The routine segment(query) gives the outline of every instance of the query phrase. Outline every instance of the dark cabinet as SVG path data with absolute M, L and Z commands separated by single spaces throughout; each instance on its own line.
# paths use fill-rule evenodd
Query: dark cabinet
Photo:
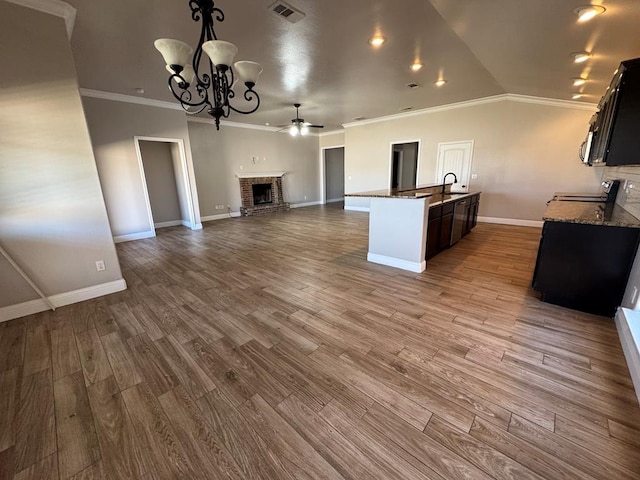
M 633 228 L 546 221 L 544 223 L 532 285 L 534 289 L 541 293 L 543 301 L 594 314 L 612 316 L 621 302 L 640 236 L 640 229 Z
M 640 59 L 635 59 L 622 62 L 612 80 L 607 92 L 600 101 L 597 114 L 592 119 L 590 130 L 592 136 L 591 149 L 589 153 L 588 164 L 600 164 L 604 163 L 608 166 L 631 165 L 640 164 L 640 137 L 637 133 L 640 122 Z
M 427 259 L 431 258 L 441 251 L 448 248 L 454 244 L 463 236 L 470 232 L 477 222 L 477 217 L 479 202 L 479 193 L 469 197 L 435 206 L 429 208 L 429 215 L 427 235 L 426 256 Z

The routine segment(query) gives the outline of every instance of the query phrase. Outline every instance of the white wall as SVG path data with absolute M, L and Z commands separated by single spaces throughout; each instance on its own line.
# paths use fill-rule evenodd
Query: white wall
M 200 223 L 200 219 L 187 124 L 184 112 L 164 108 L 86 97 L 82 97 L 84 105 L 109 218 L 113 235 L 122 236 L 151 231 L 145 202 L 144 191 L 134 141 L 134 136 L 142 136 L 183 140 L 185 146 L 191 191 L 195 209 L 196 224 Z
M 223 125 L 217 132 L 214 125 L 208 123 L 188 122 L 194 166 L 200 199 L 200 205 L 202 218 L 227 213 L 226 206 L 230 205 L 231 211 L 238 212 L 241 205 L 239 183 L 236 173 L 256 173 L 283 171 L 287 172 L 283 179 L 284 201 L 294 204 L 320 201 L 320 178 L 318 136 L 292 137 L 287 134 L 253 129 L 233 127 Z M 216 210 L 215 205 L 225 205 L 225 210 Z
M 572 107 L 526 103 L 509 99 L 504 99 L 494 103 L 487 103 L 358 125 L 348 126 L 345 131 L 345 192 L 349 193 L 388 188 L 390 144 L 421 139 L 418 184 L 434 183 L 438 143 L 466 140 L 475 140 L 472 170 L 478 177 L 470 182 L 470 191 L 482 190 L 480 216 L 532 220 L 541 220 L 548 199 L 557 191 L 572 191 L 597 190 L 600 175 L 596 170 L 583 166 L 578 159 L 577 150 L 587 131 L 591 111 Z M 347 198 L 346 205 L 368 207 L 368 199 Z
M 78 88 L 76 75 L 64 21 L 59 18 L 6 2 L 0 2 L 0 60 L 6 67 L 2 75 L 0 94 L 0 243 L 48 296 L 61 294 L 112 283 L 125 287 L 111 234 Z M 39 298 L 3 259 L 0 264 L 0 307 L 6 307 Z M 107 269 L 97 273 L 96 260 L 104 260 Z

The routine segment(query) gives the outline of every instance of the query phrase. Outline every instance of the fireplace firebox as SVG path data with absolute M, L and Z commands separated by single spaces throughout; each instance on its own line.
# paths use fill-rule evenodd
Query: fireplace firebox
M 269 204 L 273 203 L 272 190 L 272 183 L 263 183 L 259 184 L 252 184 L 253 198 L 253 202 L 255 206 L 260 205 Z

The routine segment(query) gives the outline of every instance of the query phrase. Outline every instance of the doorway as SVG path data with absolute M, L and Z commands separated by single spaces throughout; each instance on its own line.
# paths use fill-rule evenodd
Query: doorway
M 154 235 L 157 228 L 182 225 L 196 230 L 195 213 L 189 180 L 184 147 L 182 140 L 147 137 L 134 137 L 143 185 L 150 228 Z
M 324 149 L 324 169 L 325 189 L 324 193 L 325 203 L 340 202 L 344 200 L 344 147 L 337 147 L 333 148 L 328 148 Z
M 338 146 L 336 147 L 322 148 L 322 176 L 324 185 L 322 189 L 323 199 L 322 204 L 344 201 L 344 162 L 345 150 L 344 146 Z
M 420 142 L 418 140 L 414 141 L 401 143 L 391 143 L 390 189 L 407 190 L 416 187 L 418 175 L 418 163 Z
M 447 172 L 452 172 L 456 175 L 458 182 L 452 185 L 451 192 L 468 192 L 469 188 L 469 182 L 471 178 L 471 169 L 474 141 L 469 139 L 469 141 L 447 142 L 438 144 L 438 151 L 435 183 L 442 183 L 443 177 Z

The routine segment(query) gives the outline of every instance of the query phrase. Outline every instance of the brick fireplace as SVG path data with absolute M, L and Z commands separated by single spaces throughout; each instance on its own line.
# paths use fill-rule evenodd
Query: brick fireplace
M 290 210 L 290 204 L 284 202 L 282 179 L 284 172 L 279 173 L 261 174 L 248 174 L 238 175 L 240 187 L 242 204 L 240 211 L 242 216 L 264 215 L 270 213 L 286 211 Z

